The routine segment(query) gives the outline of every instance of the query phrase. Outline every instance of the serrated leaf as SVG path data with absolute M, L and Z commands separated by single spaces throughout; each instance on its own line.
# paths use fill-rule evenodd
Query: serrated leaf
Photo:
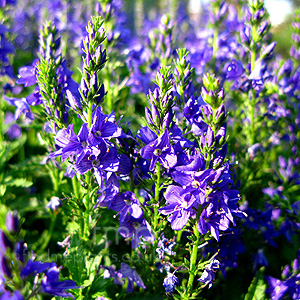
M 7 186 L 25 187 L 29 187 L 33 184 L 32 182 L 27 180 L 24 178 L 13 178 L 9 176 L 5 178 L 3 184 Z
M 13 157 L 25 143 L 27 139 L 26 135 L 22 135 L 20 138 L 14 141 L 1 145 L 0 156 L 0 165 L 3 165 Z
M 264 300 L 265 298 L 266 282 L 265 284 L 263 272 L 264 272 L 264 267 L 263 267 L 258 271 L 257 271 L 255 276 L 252 281 L 248 289 L 248 291 L 244 298 L 244 300 Z
M 184 257 L 184 264 L 188 269 L 190 265 L 190 263 L 188 259 Z
M 71 242 L 71 246 L 66 257 L 66 266 L 68 267 L 71 277 L 77 284 L 77 285 L 81 286 L 86 278 L 86 272 L 87 274 L 85 262 L 86 259 L 84 254 L 83 247 L 84 246 L 80 245 L 80 241 L 76 233 L 74 235 Z
M 106 287 L 109 281 L 105 279 L 101 276 L 96 276 L 91 284 L 87 293 L 86 298 L 87 299 L 95 298 L 97 296 L 105 296 L 106 292 L 105 294 Z

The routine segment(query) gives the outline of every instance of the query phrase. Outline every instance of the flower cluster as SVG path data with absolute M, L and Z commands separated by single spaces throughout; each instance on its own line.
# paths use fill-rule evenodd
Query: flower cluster
M 6 227 L 0 231 L 0 258 L 1 262 L 0 277 L 0 299 L 17 299 L 19 300 L 28 299 L 38 294 L 45 294 L 62 297 L 71 297 L 75 299 L 73 295 L 64 290 L 79 288 L 74 281 L 71 280 L 59 281 L 59 274 L 60 268 L 58 268 L 55 262 L 43 262 L 34 260 L 35 256 L 33 253 L 30 258 L 29 255 L 27 244 L 22 241 L 17 239 L 17 235 L 19 230 L 19 220 L 18 213 L 16 211 L 7 213 L 5 223 Z M 25 283 L 31 281 L 32 276 L 34 279 L 34 286 L 29 296 L 24 299 L 25 288 L 24 290 Z
M 59 260 L 43 262 L 29 256 L 27 246 L 18 236 L 19 219 L 16 213 L 7 213 L 5 228 L 0 233 L 0 299 L 29 299 L 42 294 L 80 299 L 107 299 L 126 298 L 128 291 L 140 299 L 149 293 L 160 298 L 165 294 L 181 300 L 204 298 L 210 299 L 216 290 L 222 290 L 223 298 L 230 298 L 232 290 L 227 278 L 243 278 L 234 291 L 245 298 L 298 299 L 298 258 L 292 268 L 284 267 L 282 281 L 273 277 L 283 261 L 289 261 L 299 247 L 300 201 L 299 148 L 300 134 L 299 75 L 299 12 L 295 13 L 292 24 L 291 59 L 278 58 L 276 42 L 271 35 L 271 26 L 263 0 L 235 1 L 214 0 L 203 6 L 199 16 L 181 1 L 161 1 L 159 6 L 163 16 L 156 14 L 145 1 L 104 0 L 93 2 L 26 0 L 15 8 L 7 10 L 8 21 L 0 25 L 0 53 L 1 73 L 10 84 L 2 85 L 5 102 L 0 101 L 0 122 L 5 119 L 5 126 L 0 126 L 0 214 L 5 219 L 6 206 L 17 210 L 26 222 L 23 238 L 30 241 L 36 256 L 57 250 L 57 244 L 66 249 Z M 39 47 L 28 39 L 37 35 L 37 28 L 30 30 L 33 15 L 41 25 Z M 58 261 L 64 265 L 63 274 L 73 280 L 59 281 Z M 9 35 L 6 25 L 10 23 L 16 37 Z M 16 1 L 2 1 L 0 7 L 5 8 Z M 18 17 L 25 30 L 20 34 L 20 24 L 12 24 Z M 13 43 L 17 46 L 16 56 L 12 61 Z M 16 80 L 11 64 L 20 71 Z M 124 9 L 130 17 L 126 23 Z M 274 248 L 280 259 L 274 259 Z M 15 107 L 15 122 L 12 108 L 7 103 Z M 23 114 L 26 122 L 18 121 Z M 71 293 L 66 290 L 80 287 Z

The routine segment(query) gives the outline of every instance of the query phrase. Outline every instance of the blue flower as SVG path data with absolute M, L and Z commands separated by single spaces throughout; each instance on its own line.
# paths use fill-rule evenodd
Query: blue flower
M 164 280 L 163 285 L 166 289 L 166 293 L 168 293 L 172 294 L 175 290 L 175 286 L 179 286 L 179 281 L 177 277 L 172 273 L 169 273 L 165 279 Z
M 266 277 L 266 278 L 270 286 L 269 290 L 268 290 L 271 295 L 271 300 L 280 300 L 288 290 L 289 288 L 285 281 L 282 281 L 273 277 L 269 276 Z
M 212 287 L 212 283 L 215 278 L 215 274 L 214 271 L 207 269 L 205 269 L 202 274 L 200 278 L 197 280 L 199 281 L 203 283 L 204 283 L 205 287 L 207 285 L 209 285 L 209 289 L 210 288 Z
M 6 97 L 7 96 L 3 97 L 12 105 L 16 107 L 17 108 L 15 112 L 15 118 L 16 120 L 20 118 L 21 114 L 23 113 L 25 117 L 31 120 L 35 119 L 34 118 L 33 114 L 31 111 L 30 107 L 25 98 L 14 98 Z
M 133 287 L 134 283 L 138 284 L 136 285 L 144 289 L 146 289 L 146 287 L 143 282 L 141 278 L 135 269 L 133 269 L 128 265 L 125 263 L 121 263 L 121 268 L 118 272 L 122 274 L 122 278 L 126 278 L 128 279 L 127 292 L 133 292 Z
M 49 208 L 54 211 L 63 204 L 62 203 L 62 202 L 60 198 L 54 196 L 52 197 L 51 198 L 49 202 L 46 206 L 46 208 Z
M 244 69 L 241 62 L 237 61 L 234 58 L 229 64 L 225 66 L 226 78 L 230 80 L 237 79 L 244 73 Z
M 171 228 L 174 230 L 180 230 L 186 225 L 189 220 L 190 216 L 195 212 L 192 208 L 197 199 L 189 192 L 186 192 L 186 190 L 178 186 L 170 185 L 167 189 L 165 193 L 165 199 L 169 205 L 166 206 L 159 209 L 159 212 L 164 215 L 172 215 L 168 219 L 169 222 L 171 222 Z
M 159 260 L 163 260 L 164 258 L 164 254 L 166 253 L 169 255 L 174 255 L 177 253 L 173 251 L 172 252 L 172 248 L 176 245 L 176 242 L 172 239 L 170 240 L 166 238 L 165 239 L 164 232 L 161 237 L 159 239 L 158 243 L 158 247 L 156 250 L 156 251 L 159 255 Z
M 143 212 L 139 202 L 134 193 L 127 191 L 127 192 L 117 195 L 113 200 L 110 207 L 112 209 L 120 212 L 120 223 L 124 222 L 125 218 L 128 214 L 137 219 L 143 216 Z
M 50 263 L 43 263 L 39 261 L 32 261 L 30 258 L 20 273 L 21 277 L 25 279 L 26 277 L 30 276 L 34 276 L 37 274 L 43 273 L 44 272 L 50 267 L 54 264 Z
M 151 228 L 148 222 L 142 217 L 138 219 L 134 218 L 130 215 L 127 215 L 122 223 L 120 223 L 120 227 L 118 229 L 119 233 L 126 239 L 132 237 L 132 249 L 136 249 L 142 241 L 141 239 L 145 240 L 146 241 L 153 241 L 154 239 Z
M 23 300 L 24 298 L 20 293 L 19 291 L 15 291 L 12 293 L 8 291 L 3 291 L 5 292 L 1 294 L 1 290 L 0 293 L 0 300 Z
M 158 161 L 167 169 L 169 169 L 175 166 L 177 162 L 177 158 L 172 147 L 170 146 L 169 141 L 169 134 L 167 130 L 166 129 L 162 135 L 161 135 L 156 139 L 152 141 L 141 149 L 140 152 L 142 158 L 151 160 L 149 170 L 152 171 L 154 170 L 157 160 Z
M 42 281 L 41 287 L 43 292 L 54 296 L 65 297 L 70 297 L 74 299 L 76 298 L 70 293 L 68 293 L 64 290 L 70 289 L 79 288 L 74 281 L 71 280 L 59 281 L 59 269 L 54 262 L 52 262 L 50 267 L 45 273 L 45 275 Z

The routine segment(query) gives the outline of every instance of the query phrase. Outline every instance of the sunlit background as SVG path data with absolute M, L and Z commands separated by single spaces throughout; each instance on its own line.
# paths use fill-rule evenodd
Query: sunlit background
M 284 57 L 288 57 L 291 44 L 291 23 L 292 15 L 295 10 L 300 8 L 300 0 L 265 0 L 265 4 L 266 8 L 269 13 L 272 26 L 271 31 L 274 39 L 277 43 L 276 50 Z M 134 15 L 134 11 L 138 10 L 149 17 L 150 16 L 155 14 L 155 10 L 161 13 L 166 12 L 170 13 L 174 4 L 179 2 L 179 0 L 130 0 L 124 1 L 125 7 L 128 15 L 132 14 L 132 19 L 131 17 L 132 24 L 128 24 L 132 27 L 134 27 Z M 191 13 L 196 16 L 201 13 L 202 8 L 210 4 L 211 0 L 182 0 L 181 2 L 185 3 L 186 9 Z M 226 2 L 238 5 L 238 3 L 247 2 L 246 0 L 226 0 Z

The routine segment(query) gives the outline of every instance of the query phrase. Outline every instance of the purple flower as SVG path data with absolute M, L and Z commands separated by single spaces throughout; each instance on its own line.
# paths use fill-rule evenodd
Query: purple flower
M 75 164 L 74 169 L 80 174 L 84 174 L 90 170 L 94 168 L 95 175 L 98 183 L 102 188 L 103 182 L 103 171 L 112 172 L 117 172 L 119 165 L 119 161 L 117 156 L 117 152 L 116 148 L 107 148 L 103 140 L 102 143 L 98 145 L 98 148 L 94 148 L 94 154 L 84 156 L 80 162 Z
M 114 199 L 120 191 L 119 181 L 118 178 L 115 173 L 113 173 L 109 176 L 108 177 L 105 187 L 99 191 L 100 196 L 99 197 L 97 200 L 97 203 L 95 207 L 99 206 L 106 207 L 109 209 L 111 208 L 111 205 Z
M 143 282 L 141 278 L 135 269 L 133 269 L 128 265 L 125 263 L 121 263 L 121 269 L 118 271 L 122 274 L 122 278 L 126 278 L 128 279 L 127 292 L 133 292 L 133 287 L 134 283 L 138 284 L 136 285 L 144 289 L 146 289 L 146 287 Z
M 174 230 L 180 230 L 186 225 L 189 220 L 190 216 L 196 212 L 192 208 L 195 202 L 196 202 L 196 198 L 189 192 L 182 188 L 178 186 L 171 185 L 167 189 L 165 193 L 165 197 L 168 205 L 159 209 L 159 212 L 165 215 L 172 215 L 168 219 L 169 222 L 171 222 L 171 228 Z
M 54 211 L 59 207 L 62 206 L 62 200 L 60 198 L 53 196 L 50 200 L 46 206 L 46 208 L 49 208 Z
M 115 284 L 120 285 L 124 285 L 124 281 L 122 280 L 122 276 L 123 276 L 120 271 L 121 270 L 117 271 L 116 272 L 114 267 L 108 267 L 100 265 L 98 270 L 98 272 L 100 268 L 106 269 L 105 270 L 103 274 L 103 278 L 114 278 L 113 281 Z
M 48 268 L 52 266 L 52 263 L 43 263 L 39 261 L 32 261 L 30 258 L 20 273 L 21 277 L 25 279 L 26 277 L 30 276 L 34 276 L 37 274 L 45 272 Z
M 6 219 L 5 223 L 7 230 L 11 233 L 16 233 L 18 231 L 19 227 L 19 219 L 18 212 L 16 211 L 13 212 L 9 211 L 6 216 Z
M 168 293 L 172 294 L 175 290 L 175 286 L 179 286 L 179 281 L 177 277 L 172 273 L 169 273 L 165 279 L 164 280 L 163 285 L 166 289 L 166 293 L 168 294 Z
M 271 300 L 280 300 L 282 297 L 287 291 L 289 287 L 285 282 L 270 276 L 266 276 L 267 280 L 270 286 L 269 291 L 271 295 Z
M 142 239 L 146 241 L 153 241 L 154 237 L 150 226 L 148 222 L 143 218 L 139 218 L 139 219 L 134 218 L 130 215 L 127 215 L 122 223 L 120 223 L 120 226 L 118 230 L 121 235 L 126 239 L 132 237 L 132 248 L 135 249 L 138 247 L 141 242 L 141 238 Z
M 205 158 L 200 154 L 198 154 L 193 157 L 191 162 L 187 165 L 177 167 L 176 170 L 172 174 L 172 178 L 186 190 L 186 193 L 191 192 L 200 204 L 202 204 L 205 202 L 206 189 L 207 183 L 214 177 L 213 173 L 211 169 L 209 169 L 202 171 L 205 165 Z
M 209 230 L 213 236 L 218 242 L 219 238 L 219 230 L 227 230 L 229 225 L 229 221 L 222 215 L 218 215 L 216 211 L 212 211 L 213 205 L 209 204 L 207 208 L 202 211 L 197 227 L 199 231 L 202 234 L 206 234 Z
M 55 137 L 55 146 L 57 150 L 49 155 L 49 159 L 50 158 L 62 155 L 61 156 L 61 161 L 64 162 L 70 155 L 71 154 L 67 152 L 63 153 L 63 150 L 70 142 L 75 136 L 75 140 L 77 136 L 75 134 L 73 128 L 73 124 L 70 124 L 66 129 L 62 129 L 58 131 Z
M 89 137 L 91 144 L 95 146 L 96 145 L 100 144 L 103 140 L 104 139 L 108 139 L 117 137 L 121 136 L 122 132 L 120 128 L 115 123 L 115 119 L 113 111 L 109 116 L 105 115 L 101 112 L 100 108 L 98 108 L 93 115 L 91 130 L 90 128 L 91 135 Z
M 24 263 L 28 255 L 28 249 L 27 244 L 22 241 L 18 241 L 15 246 L 15 255 L 16 257 L 20 262 Z
M 212 287 L 212 283 L 215 278 L 215 274 L 214 271 L 207 269 L 205 269 L 202 274 L 200 278 L 197 280 L 199 281 L 203 283 L 204 283 L 205 287 L 207 285 L 209 285 L 209 289 L 210 288 Z
M 22 130 L 19 125 L 18 126 L 15 122 L 15 119 L 13 115 L 14 114 L 9 111 L 5 113 L 5 125 L 6 123 L 9 127 L 6 132 L 6 134 L 10 140 L 12 140 L 20 138 L 22 134 Z
M 172 147 L 169 144 L 169 134 L 167 130 L 166 129 L 162 135 L 161 135 L 156 139 L 152 141 L 141 149 L 140 152 L 142 158 L 147 159 L 151 159 L 150 166 L 149 170 L 152 171 L 154 170 L 157 160 L 158 161 L 167 169 L 169 169 L 175 166 L 177 162 L 177 158 Z
M 124 222 L 125 218 L 128 214 L 137 219 L 143 216 L 143 212 L 139 202 L 134 193 L 133 193 L 129 191 L 126 192 L 116 196 L 113 200 L 110 207 L 112 209 L 120 212 L 120 223 Z
M 244 69 L 241 62 L 237 61 L 234 58 L 230 63 L 225 66 L 225 68 L 226 78 L 230 80 L 234 79 L 238 79 L 244 72 Z
M 65 297 L 71 297 L 74 299 L 76 298 L 70 293 L 68 293 L 64 290 L 70 289 L 79 288 L 74 281 L 71 280 L 59 281 L 59 269 L 54 262 L 52 262 L 50 267 L 46 272 L 41 284 L 43 292 L 54 296 Z
M 77 156 L 76 163 L 78 163 L 82 160 L 84 156 L 88 154 L 88 155 L 92 154 L 92 150 L 89 146 L 88 136 L 89 136 L 88 124 L 84 123 L 81 127 L 80 131 L 79 131 L 78 135 L 74 135 L 70 136 L 70 138 L 68 144 L 63 147 L 62 152 L 64 154 L 68 153 L 68 155 L 76 154 Z
M 19 84 L 23 84 L 26 88 L 27 87 L 31 86 L 37 83 L 36 74 L 36 65 L 37 61 L 35 60 L 31 66 L 26 66 L 19 69 L 19 78 L 16 82 Z
M 34 118 L 33 114 L 31 111 L 30 107 L 25 98 L 14 98 L 6 97 L 7 96 L 3 97 L 12 105 L 16 107 L 17 108 L 15 112 L 15 118 L 16 120 L 19 119 L 22 113 L 26 116 L 25 117 L 31 120 L 35 119 Z
M 12 293 L 8 291 L 3 291 L 5 292 L 1 294 L 0 295 L 0 300 L 23 300 L 24 298 L 20 293 L 19 291 L 15 291 Z M 1 290 L 0 292 L 1 293 Z
M 251 72 L 248 78 L 250 80 L 252 80 L 252 84 L 254 89 L 258 89 L 264 84 L 265 80 L 271 77 L 271 76 L 267 70 L 267 65 L 265 61 L 263 60 L 259 60 L 255 62 L 255 63 L 253 71 Z
M 159 260 L 163 260 L 164 258 L 164 254 L 166 253 L 169 255 L 174 255 L 177 253 L 173 251 L 172 252 L 172 248 L 176 245 L 176 243 L 173 238 L 170 240 L 164 237 L 164 233 L 161 238 L 160 236 L 158 243 L 158 247 L 156 250 L 156 251 L 159 255 Z

